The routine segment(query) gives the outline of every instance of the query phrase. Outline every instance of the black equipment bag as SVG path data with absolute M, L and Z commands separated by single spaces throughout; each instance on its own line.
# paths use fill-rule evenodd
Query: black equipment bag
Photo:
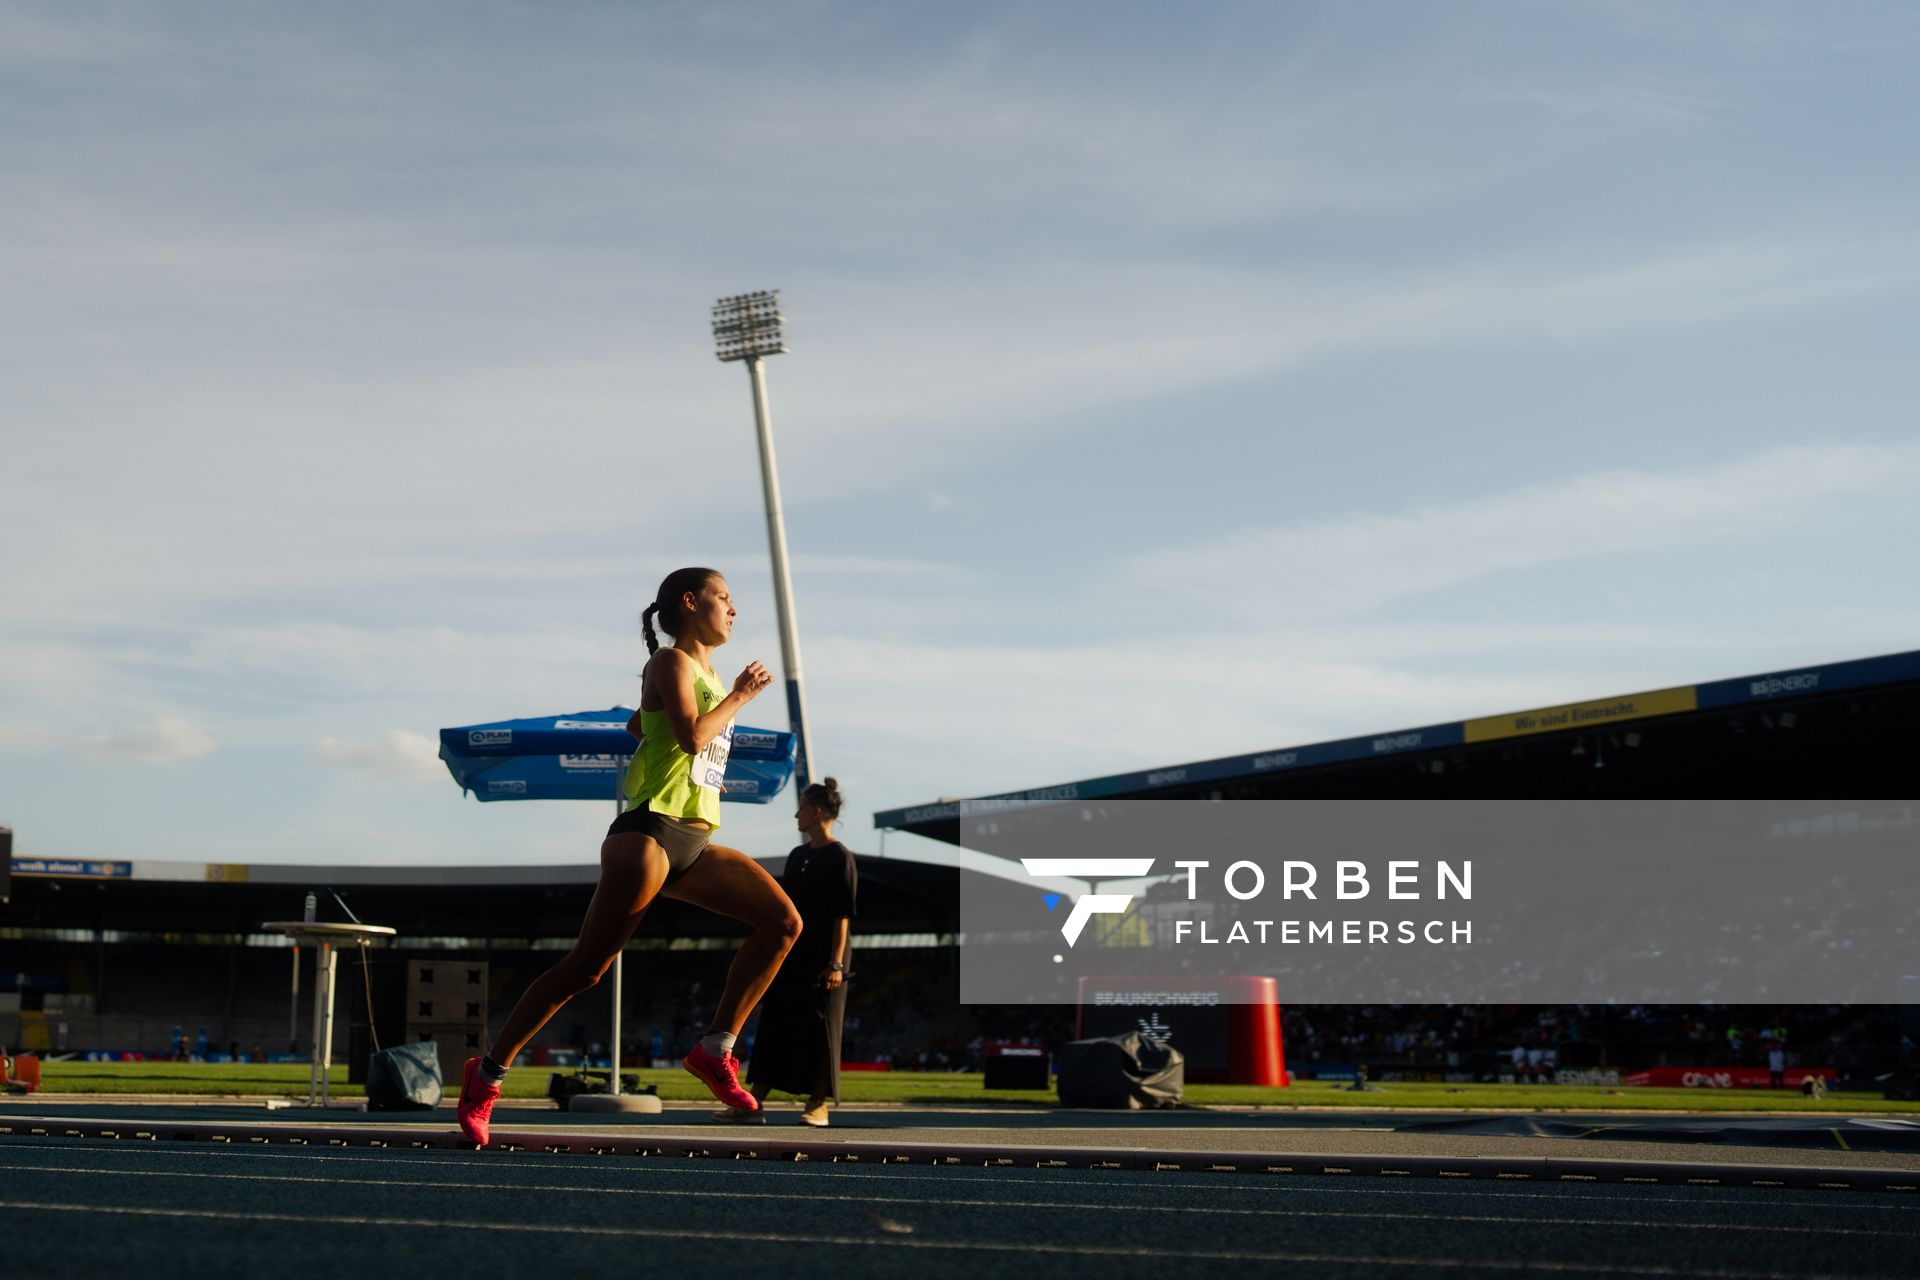
M 1178 1106 L 1184 1090 L 1184 1056 L 1170 1044 L 1134 1031 L 1107 1039 L 1082 1040 L 1069 1043 L 1060 1052 L 1057 1062 L 1057 1088 L 1060 1104 L 1067 1107 L 1145 1109 Z
M 429 1041 L 404 1044 L 371 1054 L 366 1088 L 367 1104 L 370 1111 L 431 1109 L 441 1101 L 442 1081 L 436 1043 Z

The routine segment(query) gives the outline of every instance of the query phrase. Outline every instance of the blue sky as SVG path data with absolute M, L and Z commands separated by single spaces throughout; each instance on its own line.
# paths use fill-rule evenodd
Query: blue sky
M 712 359 L 706 313 L 722 293 L 782 288 L 793 350 L 769 366 L 817 759 L 848 792 L 851 843 L 871 849 L 874 809 L 1920 645 L 1909 550 L 1920 538 L 1913 337 L 1920 314 L 1920 20 L 1908 5 L 1551 3 L 884 6 L 800 4 L 0 5 L 0 505 L 0 817 L 29 855 L 322 862 L 588 862 L 609 814 L 593 805 L 476 805 L 431 757 L 438 726 L 632 702 L 643 657 L 636 616 L 667 569 L 709 562 L 729 571 L 743 615 L 721 667 L 778 658 L 745 375 Z M 772 854 L 792 842 L 786 807 L 727 811 L 734 843 Z M 743 720 L 780 726 L 782 707 L 766 697 Z

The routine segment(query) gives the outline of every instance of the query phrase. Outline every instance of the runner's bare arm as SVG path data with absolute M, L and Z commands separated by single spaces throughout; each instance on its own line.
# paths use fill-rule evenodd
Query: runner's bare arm
M 650 663 L 650 670 L 657 666 L 653 677 L 678 745 L 690 755 L 697 755 L 731 723 L 738 711 L 771 682 L 772 677 L 761 663 L 753 662 L 737 677 L 732 691 L 704 715 L 699 713 L 695 687 L 696 666 L 692 659 L 677 649 L 662 649 Z

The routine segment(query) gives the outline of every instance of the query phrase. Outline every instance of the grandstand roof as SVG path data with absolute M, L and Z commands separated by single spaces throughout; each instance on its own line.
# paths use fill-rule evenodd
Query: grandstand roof
M 575 937 L 598 877 L 598 865 L 484 866 L 318 866 L 26 858 L 14 860 L 11 904 L 0 907 L 0 929 L 79 930 L 162 937 L 255 935 L 264 921 L 300 919 L 307 891 L 319 891 L 321 919 L 346 918 L 325 890 L 335 890 L 359 919 L 400 929 L 402 938 L 559 939 Z M 860 911 L 856 934 L 949 933 L 956 925 L 958 871 L 953 865 L 859 855 Z M 745 928 L 682 902 L 661 898 L 649 910 L 639 936 L 701 937 L 743 932 Z M 784 866 L 784 857 L 763 862 L 777 876 Z
M 1894 794 L 1912 783 L 1910 732 L 1920 711 L 1920 650 L 1772 672 L 1087 779 L 974 798 L 946 800 L 876 813 L 874 825 L 959 843 L 961 816 L 1058 801 L 1109 798 L 1565 798 L 1576 797 L 1693 798 L 1786 795 L 1805 798 Z

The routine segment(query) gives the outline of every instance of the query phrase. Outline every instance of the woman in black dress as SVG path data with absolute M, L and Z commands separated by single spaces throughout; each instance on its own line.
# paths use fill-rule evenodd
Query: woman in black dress
M 761 1101 L 774 1089 L 806 1098 L 803 1123 L 826 1127 L 829 1100 L 837 1102 L 847 975 L 850 964 L 850 920 L 856 913 L 857 871 L 853 854 L 834 838 L 832 828 L 843 805 L 836 780 L 830 777 L 802 790 L 795 822 L 808 841 L 791 851 L 780 883 L 804 921 L 801 934 L 760 1006 L 760 1022 L 747 1076 L 753 1095 Z M 747 1122 L 764 1119 L 764 1112 L 728 1109 L 715 1113 L 716 1118 Z

